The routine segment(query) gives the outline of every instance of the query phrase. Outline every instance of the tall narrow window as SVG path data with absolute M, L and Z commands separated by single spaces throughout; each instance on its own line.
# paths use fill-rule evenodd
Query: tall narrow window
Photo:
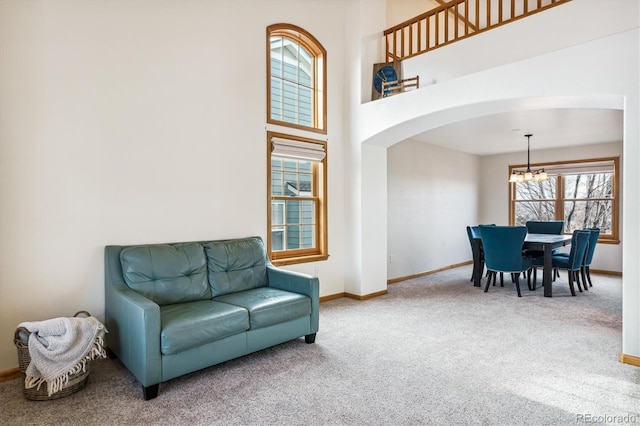
M 534 181 L 510 183 L 510 224 L 515 225 L 523 225 L 529 220 L 564 220 L 564 233 L 571 233 L 575 230 L 594 227 L 600 228 L 600 242 L 619 242 L 618 217 L 619 206 L 618 195 L 618 158 L 605 158 L 570 162 L 561 162 L 550 164 L 539 164 L 534 166 L 544 168 L 549 176 L 549 181 L 539 182 Z M 514 169 L 520 166 L 510 166 L 509 174 Z
M 267 27 L 268 58 L 267 65 L 268 76 L 267 93 L 267 108 L 268 114 L 267 121 L 270 123 L 307 130 L 315 132 L 326 133 L 326 52 L 320 43 L 311 35 L 301 28 L 288 24 L 277 24 Z
M 268 165 L 269 169 L 268 182 L 269 193 L 268 206 L 268 221 L 269 231 L 267 244 L 271 260 L 274 264 L 285 264 L 327 259 L 327 228 L 326 224 L 327 212 L 326 187 L 326 144 L 321 141 L 268 132 Z
M 267 247 L 271 261 L 277 265 L 324 260 L 328 258 L 327 243 L 327 152 L 326 142 L 296 135 L 267 131 L 268 194 L 267 211 L 268 232 Z M 300 131 L 327 134 L 326 117 L 326 51 L 314 37 L 302 28 L 289 24 L 276 24 L 267 27 L 267 124 Z

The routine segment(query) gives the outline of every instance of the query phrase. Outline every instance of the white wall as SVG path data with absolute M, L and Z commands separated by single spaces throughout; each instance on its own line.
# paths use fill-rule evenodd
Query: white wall
M 457 121 L 508 111 L 547 108 L 579 107 L 592 108 L 622 109 L 635 99 L 631 96 L 638 82 L 637 67 L 637 29 L 590 41 L 543 55 L 459 77 L 405 93 L 400 97 L 388 97 L 361 105 L 357 127 L 362 141 L 387 147 L 425 131 Z M 628 2 L 637 7 L 640 3 Z
M 371 68 L 381 54 L 382 41 L 379 30 L 385 26 L 385 0 L 345 1 L 347 11 L 344 23 L 347 36 L 344 41 L 346 47 L 345 72 L 349 79 L 345 86 L 344 100 L 348 107 L 345 111 L 345 120 L 350 123 L 346 131 L 344 148 L 345 156 L 344 204 L 345 242 L 344 292 L 355 295 L 368 295 L 386 289 L 386 235 L 378 230 L 386 225 L 386 190 L 380 187 L 380 182 L 386 183 L 386 151 L 379 148 L 365 146 L 360 143 L 359 129 L 351 123 L 358 121 L 359 105 L 369 99 L 371 87 Z M 363 233 L 363 229 L 376 229 L 375 233 Z M 376 215 L 370 215 L 369 211 L 375 211 Z
M 507 178 L 509 165 L 513 165 L 526 163 L 526 153 L 486 156 L 480 157 L 480 167 L 482 171 L 480 175 L 480 205 L 478 223 L 493 223 L 507 225 L 508 221 L 509 200 Z M 535 163 L 540 163 L 556 161 L 566 161 L 610 157 L 620 157 L 621 173 L 624 168 L 623 143 L 614 143 L 589 145 L 558 149 L 536 150 L 531 154 L 535 156 Z M 622 272 L 623 241 L 618 244 L 598 244 L 591 268 L 616 272 Z M 623 182 L 620 178 L 619 198 L 622 207 L 625 201 L 623 197 Z M 624 229 L 621 208 L 618 219 L 620 235 L 622 235 Z
M 478 223 L 479 198 L 481 193 L 480 174 L 480 157 L 412 140 L 407 140 L 388 148 L 388 263 L 388 279 L 407 276 L 471 260 L 471 251 L 466 232 L 466 226 Z
M 288 22 L 307 29 L 326 47 L 328 54 L 329 261 L 290 267 L 310 274 L 319 267 L 321 296 L 344 292 L 344 208 L 343 139 L 345 132 L 343 92 L 344 67 L 344 2 L 286 0 L 272 1 L 180 1 L 166 0 L 129 2 L 69 0 L 61 1 L 4 1 L 0 1 L 0 272 L 0 371 L 18 366 L 12 336 L 19 322 L 69 315 L 84 308 L 101 319 L 104 311 L 103 249 L 105 245 L 197 240 L 266 235 L 266 124 L 265 32 L 270 23 Z
M 387 0 L 386 5 L 386 24 L 385 29 L 389 28 L 409 19 L 413 18 L 439 6 L 439 4 L 434 0 Z
M 635 0 L 574 0 L 569 2 L 461 41 L 416 57 L 403 61 L 403 75 L 407 77 L 420 76 L 421 87 L 434 82 L 439 83 L 462 76 L 570 47 L 583 42 L 619 33 L 637 27 L 638 15 L 633 9 L 638 7 Z
M 386 245 L 388 236 L 386 230 L 387 226 L 387 148 L 364 144 L 362 148 L 362 183 L 367 183 L 362 185 L 362 210 L 363 214 L 361 224 L 362 246 L 362 280 L 357 295 L 369 295 L 386 291 L 387 285 L 387 267 L 386 262 L 387 254 Z M 368 214 L 375 211 L 377 214 Z

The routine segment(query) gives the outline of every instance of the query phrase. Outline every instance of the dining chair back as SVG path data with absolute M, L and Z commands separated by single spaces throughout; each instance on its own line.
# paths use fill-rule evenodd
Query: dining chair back
M 473 267 L 471 281 L 479 283 L 484 273 L 484 253 L 480 235 L 479 226 L 467 226 L 467 232 L 472 251 Z M 495 226 L 495 224 L 488 224 L 485 226 Z M 476 281 L 476 273 L 480 274 L 479 275 Z
M 525 225 L 527 229 L 528 233 L 541 234 L 561 234 L 563 230 L 564 225 L 564 221 L 560 220 L 554 220 L 552 221 L 527 221 Z
M 575 230 L 572 236 L 571 250 L 567 259 L 567 262 L 562 269 L 567 269 L 573 271 L 578 271 L 581 267 L 583 263 L 587 249 L 591 232 L 588 230 Z
M 589 267 L 592 262 L 595 249 L 600 233 L 600 229 L 596 227 L 597 228 L 587 228 L 590 232 L 589 245 L 586 252 L 585 256 L 584 265 Z
M 484 272 L 484 256 L 482 252 L 482 244 L 475 244 L 475 240 L 480 238 L 479 227 L 477 226 L 467 226 L 467 232 L 471 248 L 474 267 L 472 272 L 471 281 L 474 281 L 475 273 L 478 272 L 481 274 Z
M 555 220 L 551 221 L 527 221 L 525 225 L 527 229 L 528 233 L 535 234 L 562 234 L 564 225 L 564 221 L 560 220 Z M 527 250 L 526 253 L 529 256 L 534 258 L 543 256 L 543 251 Z M 556 254 L 560 253 L 560 249 L 554 249 L 552 254 Z M 554 279 L 557 274 L 557 271 L 554 270 Z
M 522 226 L 492 226 L 480 225 L 479 228 L 484 252 L 484 256 L 487 269 L 491 274 L 488 280 L 484 291 L 487 292 L 492 278 L 495 282 L 495 276 L 497 272 L 512 274 L 512 278 L 516 285 L 518 297 L 521 296 L 519 281 L 520 273 L 527 271 L 531 268 L 532 262 L 530 258 L 523 256 L 522 251 L 523 244 L 527 233 L 526 227 Z
M 600 229 L 596 227 L 592 228 L 589 228 L 590 232 L 590 236 L 588 246 L 585 255 L 582 269 L 583 277 L 583 284 L 586 288 L 585 275 L 589 285 L 592 287 L 589 268 L 592 262 L 594 253 L 599 237 L 600 233 Z
M 469 240 L 471 246 L 472 254 L 476 254 L 474 252 L 475 250 L 473 242 L 475 238 L 480 238 L 479 230 L 479 226 L 467 226 L 467 232 Z

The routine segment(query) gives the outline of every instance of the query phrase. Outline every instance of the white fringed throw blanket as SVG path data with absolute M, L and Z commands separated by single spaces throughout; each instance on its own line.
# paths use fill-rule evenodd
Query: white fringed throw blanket
M 47 382 L 47 390 L 49 396 L 62 390 L 68 382 L 70 376 L 81 371 L 86 371 L 86 362 L 92 360 L 106 357 L 106 352 L 103 346 L 106 329 L 103 324 L 94 317 L 62 317 L 38 322 L 24 322 L 18 325 L 30 331 L 28 345 L 31 361 L 26 370 L 25 389 L 40 387 L 43 382 Z

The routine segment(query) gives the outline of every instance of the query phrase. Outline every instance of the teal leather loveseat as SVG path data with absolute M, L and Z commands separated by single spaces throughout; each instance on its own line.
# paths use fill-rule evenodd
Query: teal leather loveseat
M 313 343 L 319 326 L 319 283 L 317 278 L 277 268 L 270 263 L 261 237 L 226 240 L 105 247 L 105 324 L 109 332 L 106 337 L 109 350 L 126 366 L 142 385 L 144 398 L 148 400 L 156 397 L 161 382 L 278 344 L 305 336 L 306 343 Z

